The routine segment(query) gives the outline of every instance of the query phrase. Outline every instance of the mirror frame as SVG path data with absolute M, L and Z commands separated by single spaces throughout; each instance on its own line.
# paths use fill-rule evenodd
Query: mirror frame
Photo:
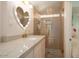
M 15 18 L 15 19 L 20 26 L 21 28 L 25 30 L 28 26 L 31 20 L 32 19 L 30 13 L 29 15 L 30 12 L 26 9 L 30 7 L 26 5 L 22 3 L 23 4 L 16 4 L 13 10 L 15 11 L 13 11 Z M 21 7 L 23 9 L 24 13 L 25 11 L 28 12 L 29 16 L 29 18 L 27 24 L 24 26 L 22 25 L 18 17 L 17 16 L 17 12 L 16 11 L 17 7 Z

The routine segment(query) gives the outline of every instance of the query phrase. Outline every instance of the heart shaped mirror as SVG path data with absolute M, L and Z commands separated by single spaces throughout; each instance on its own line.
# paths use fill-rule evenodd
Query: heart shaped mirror
M 21 7 L 17 7 L 16 10 L 17 15 L 18 19 L 24 28 L 26 26 L 29 20 L 29 15 L 27 11 L 24 12 L 22 8 Z
M 20 26 L 21 28 L 25 30 L 27 26 L 28 26 L 31 21 L 32 17 L 31 16 L 31 11 L 30 13 L 31 8 L 30 5 L 27 5 L 23 3 L 18 3 L 16 4 L 15 4 L 14 8 L 14 12 L 15 18 Z

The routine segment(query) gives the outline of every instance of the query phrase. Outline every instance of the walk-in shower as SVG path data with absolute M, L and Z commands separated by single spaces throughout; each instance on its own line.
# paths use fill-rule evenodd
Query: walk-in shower
M 47 32 L 46 30 L 47 34 L 46 32 L 47 39 L 46 42 L 47 40 L 46 46 L 47 44 L 46 49 L 46 57 L 62 57 L 62 52 L 61 48 L 62 44 L 61 46 L 62 42 L 62 26 L 61 28 L 62 24 L 62 19 L 60 17 L 62 16 L 56 16 L 58 17 L 53 17 L 41 18 L 41 20 L 47 27 L 46 28 Z M 43 33 L 42 31 L 40 34 Z M 45 30 L 43 29 L 42 29 L 43 31 Z M 42 26 L 42 25 L 41 24 L 41 26 Z
M 45 35 L 46 37 L 46 57 L 50 57 L 48 58 L 55 57 L 63 57 L 63 37 L 62 39 L 63 35 L 62 32 L 63 34 L 63 22 L 62 9 L 63 5 L 62 7 L 62 2 L 57 2 L 53 1 L 55 2 L 51 1 L 41 1 L 35 2 L 37 1 L 33 2 L 29 2 L 34 6 L 34 34 L 37 35 Z

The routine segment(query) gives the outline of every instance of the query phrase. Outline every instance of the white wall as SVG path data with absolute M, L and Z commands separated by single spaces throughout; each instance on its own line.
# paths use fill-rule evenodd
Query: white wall
M 14 14 L 13 14 L 14 3 L 11 2 L 1 2 L 2 3 L 2 6 L 1 7 L 2 7 L 3 24 L 2 25 L 3 25 L 3 27 L 2 30 L 4 31 L 2 33 L 3 36 L 16 36 L 17 35 L 23 34 L 23 33 L 25 30 L 22 29 L 17 22 L 15 17 L 14 17 Z M 27 34 L 33 34 L 33 18 L 32 20 L 26 29 L 26 32 Z M 33 12 L 32 12 L 32 9 L 28 11 L 31 13 L 31 17 L 33 14 L 32 14 Z M 3 6 L 3 7 L 2 6 Z
M 0 42 L 1 40 L 1 2 L 0 4 Z
M 72 6 L 70 2 L 64 2 L 64 57 L 71 57 L 71 41 L 69 39 L 71 38 L 71 34 L 72 28 L 71 29 L 72 25 Z

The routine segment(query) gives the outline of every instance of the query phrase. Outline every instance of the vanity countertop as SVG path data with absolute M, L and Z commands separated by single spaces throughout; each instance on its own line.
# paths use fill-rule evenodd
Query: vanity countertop
M 27 38 L 22 38 L 10 41 L 2 43 L 0 43 L 0 58 L 16 58 L 20 57 L 23 53 L 28 52 L 30 48 L 31 49 L 33 47 L 44 38 L 46 37 L 43 35 L 31 35 L 29 36 L 25 37 Z

